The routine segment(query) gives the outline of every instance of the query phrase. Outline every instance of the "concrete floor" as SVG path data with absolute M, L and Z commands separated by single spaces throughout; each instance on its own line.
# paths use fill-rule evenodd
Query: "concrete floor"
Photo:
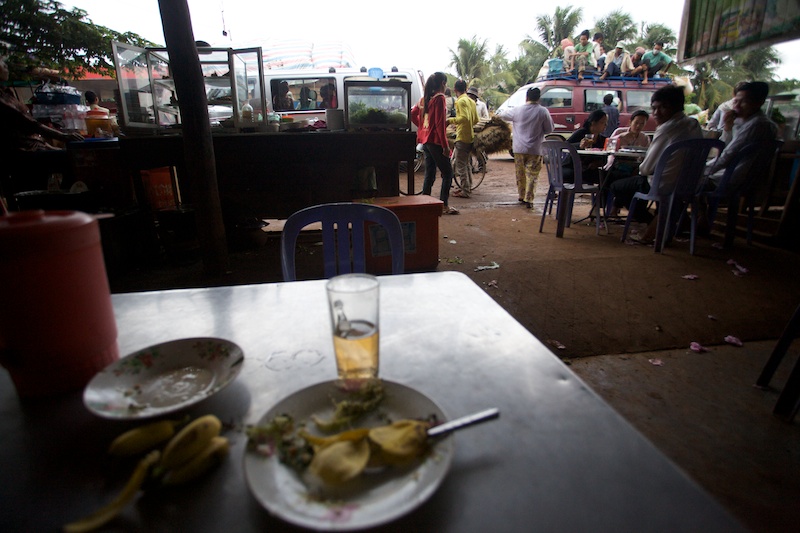
M 775 345 L 773 341 L 751 342 L 740 348 L 728 345 L 713 346 L 705 353 L 680 350 L 588 357 L 567 361 L 573 371 L 635 427 L 753 531 L 764 532 L 787 532 L 800 530 L 800 420 L 785 422 L 772 414 L 776 399 L 789 373 L 800 355 L 799 339 L 786 356 L 766 391 L 753 387 L 754 383 Z M 661 366 L 652 363 L 661 360 Z

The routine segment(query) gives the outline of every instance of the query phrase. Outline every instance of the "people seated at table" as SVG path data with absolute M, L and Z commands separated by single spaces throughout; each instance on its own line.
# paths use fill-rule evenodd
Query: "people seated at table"
M 650 140 L 643 130 L 650 116 L 643 110 L 637 110 L 631 116 L 629 127 L 622 127 L 615 129 L 609 137 L 609 143 L 615 142 L 615 150 L 632 147 L 647 148 L 650 144 Z M 617 159 L 613 153 L 610 153 L 604 169 L 607 173 L 602 190 L 607 191 L 612 183 L 620 179 L 629 177 L 637 174 L 638 162 L 631 159 Z M 616 206 L 608 215 L 615 216 L 619 213 Z
M 628 76 L 635 68 L 630 55 L 625 49 L 623 44 L 620 42 L 616 44 L 615 49 L 608 53 L 605 60 L 605 66 L 600 79 L 604 79 L 609 76 Z
M 606 113 L 601 110 L 596 110 L 591 113 L 582 126 L 568 138 L 567 142 L 574 145 L 581 150 L 595 149 L 600 150 L 604 149 L 606 137 L 602 135 L 608 120 Z M 599 170 L 603 165 L 602 159 L 594 157 L 581 157 L 583 183 L 599 183 Z M 565 183 L 574 183 L 574 170 L 571 158 L 567 158 L 563 163 L 563 178 Z
M 614 205 L 616 209 L 629 206 L 636 192 L 649 192 L 651 179 L 659 159 L 666 148 L 674 142 L 689 139 L 699 139 L 703 137 L 702 130 L 697 120 L 686 116 L 683 111 L 685 100 L 683 88 L 673 85 L 667 85 L 656 90 L 651 98 L 651 107 L 657 126 L 654 136 L 636 175 L 614 181 L 609 188 L 614 198 Z M 661 187 L 670 187 L 678 177 L 682 161 L 680 157 L 674 157 L 661 176 Z M 644 202 L 638 202 L 633 216 L 637 222 L 653 222 L 653 215 L 648 211 Z M 656 225 L 651 223 L 641 240 L 650 241 L 655 236 Z
M 737 85 L 738 89 L 733 100 L 732 107 L 725 114 L 722 121 L 722 134 L 720 138 L 726 145 L 722 152 L 707 164 L 711 189 L 715 188 L 725 169 L 733 158 L 747 145 L 756 142 L 765 143 L 765 149 L 772 149 L 770 141 L 775 141 L 777 133 L 777 126 L 761 109 L 768 95 L 769 87 L 766 83 L 754 81 Z M 733 191 L 741 185 L 746 176 L 746 168 L 744 171 L 735 173 L 729 185 Z
M 583 80 L 585 71 L 596 69 L 597 64 L 594 54 L 593 44 L 589 40 L 590 33 L 587 29 L 580 33 L 579 42 L 575 46 L 575 52 L 573 58 L 573 71 L 579 81 Z

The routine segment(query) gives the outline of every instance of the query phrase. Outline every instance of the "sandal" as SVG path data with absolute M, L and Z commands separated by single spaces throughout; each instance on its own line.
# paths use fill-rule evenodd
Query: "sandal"
M 456 215 L 460 214 L 458 210 L 450 206 L 444 206 L 443 209 L 443 214 L 446 215 Z
M 470 198 L 469 194 L 464 193 L 464 191 L 459 189 L 459 190 L 454 191 L 451 195 L 452 196 L 462 198 Z

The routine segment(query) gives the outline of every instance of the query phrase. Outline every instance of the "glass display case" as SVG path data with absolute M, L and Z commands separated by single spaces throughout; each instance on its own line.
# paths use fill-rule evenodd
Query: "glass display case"
M 262 48 L 237 49 L 211 48 L 198 48 L 199 59 L 204 78 L 205 90 L 207 98 L 209 119 L 213 127 L 244 130 L 257 129 L 259 125 L 266 124 L 266 96 L 263 80 Z M 121 101 L 120 105 L 122 122 L 126 129 L 151 129 L 156 130 L 179 127 L 181 120 L 179 106 L 167 50 L 162 48 L 142 48 L 114 41 L 113 50 Z
M 411 127 L 410 117 L 411 101 L 411 82 L 396 80 L 348 80 L 344 80 L 345 100 L 345 127 L 349 130 L 395 130 L 408 131 Z

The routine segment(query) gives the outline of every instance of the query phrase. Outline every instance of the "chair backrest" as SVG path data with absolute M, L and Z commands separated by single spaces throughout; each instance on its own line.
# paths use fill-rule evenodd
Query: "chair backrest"
M 762 147 L 761 143 L 755 142 L 746 145 L 739 150 L 729 162 L 713 193 L 714 196 L 725 197 L 736 194 L 741 191 L 746 181 L 750 182 L 750 176 L 756 173 L 751 171 Z
M 563 176 L 562 165 L 568 158 L 571 159 L 574 171 L 574 182 L 576 189 L 582 187 L 582 167 L 580 158 L 575 147 L 571 144 L 564 141 L 552 140 L 547 140 L 542 142 L 542 146 L 545 151 L 545 162 L 548 173 L 550 184 L 556 187 L 561 187 L 563 184 Z
M 354 272 L 362 274 L 366 270 L 365 251 L 365 224 L 369 222 L 381 225 L 385 229 L 391 252 L 392 274 L 402 274 L 404 270 L 404 252 L 402 226 L 397 216 L 390 210 L 381 206 L 362 203 L 347 203 L 323 204 L 306 208 L 296 212 L 287 219 L 282 233 L 281 244 L 281 258 L 284 281 L 296 281 L 295 266 L 295 245 L 301 230 L 312 223 L 320 222 L 322 226 L 324 273 L 326 278 L 341 274 Z
M 655 169 L 651 183 L 651 191 L 660 195 L 667 195 L 674 194 L 679 197 L 690 197 L 697 193 L 701 183 L 706 161 L 711 150 L 715 148 L 721 151 L 724 147 L 725 143 L 716 139 L 704 139 L 700 138 L 677 141 L 669 145 L 660 156 Z

